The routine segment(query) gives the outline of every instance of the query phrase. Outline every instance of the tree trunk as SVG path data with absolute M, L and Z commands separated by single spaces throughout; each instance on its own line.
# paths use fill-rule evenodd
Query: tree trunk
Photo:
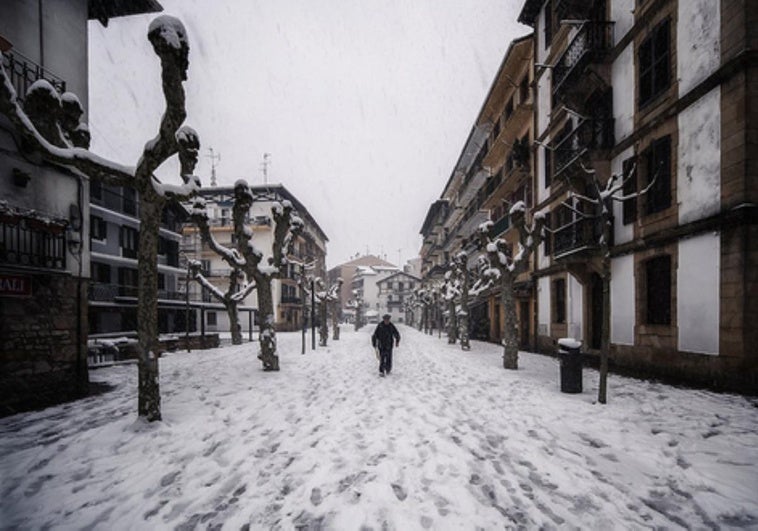
M 329 332 L 328 328 L 327 315 L 327 307 L 328 303 L 325 299 L 319 302 L 319 317 L 320 321 L 319 328 L 319 346 L 326 347 L 328 339 Z
M 332 340 L 339 340 L 340 333 L 339 318 L 339 298 L 337 301 L 333 302 L 332 307 L 332 323 L 333 333 Z
M 461 269 L 462 276 L 461 281 L 461 295 L 460 342 L 462 350 L 466 351 L 470 351 L 469 330 L 470 317 L 469 312 L 469 272 L 465 260 Z
M 518 370 L 518 335 L 516 313 L 516 302 L 513 293 L 513 279 L 503 271 L 501 278 L 501 299 L 504 312 L 504 320 L 503 343 L 504 348 L 503 361 L 503 366 L 505 369 Z
M 138 277 L 139 281 L 137 314 L 138 320 L 139 351 L 138 368 L 138 415 L 151 422 L 161 420 L 161 404 L 159 374 L 159 359 L 156 351 L 158 335 L 157 316 L 157 255 L 160 219 L 163 205 L 148 197 L 149 193 L 140 193 L 140 226 L 138 252 Z
M 264 370 L 269 371 L 279 371 L 279 359 L 276 353 L 276 344 L 275 321 L 273 311 L 273 297 L 270 277 L 260 275 L 256 280 L 256 289 L 259 307 L 260 333 L 260 353 L 258 357 L 262 362 Z
M 610 344 L 610 284 L 611 276 L 609 263 L 606 270 L 604 263 L 604 269 L 602 277 L 602 292 L 603 298 L 602 307 L 603 315 L 602 320 L 601 343 L 600 373 L 599 378 L 598 402 L 602 404 L 607 404 L 607 385 L 608 363 Z
M 238 345 L 242 344 L 242 335 L 241 326 L 239 320 L 239 314 L 237 304 L 235 301 L 226 301 L 225 304 L 230 324 L 230 327 L 233 345 Z
M 448 303 L 448 311 L 449 315 L 448 328 L 448 344 L 455 344 L 457 340 L 457 333 L 456 335 L 457 327 L 456 310 L 456 305 L 454 300 L 450 300 Z

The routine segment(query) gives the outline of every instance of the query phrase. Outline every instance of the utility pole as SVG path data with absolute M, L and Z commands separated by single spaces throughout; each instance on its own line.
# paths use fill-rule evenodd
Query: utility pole
M 261 170 L 263 174 L 264 180 L 264 185 L 267 185 L 268 166 L 270 165 L 270 160 L 271 154 L 269 153 L 264 153 L 263 156 L 263 161 L 261 164 Z
M 214 151 L 212 147 L 209 148 L 210 155 L 205 156 L 211 159 L 211 181 L 210 183 L 212 187 L 217 186 L 216 173 L 216 162 L 221 160 L 220 153 L 214 155 Z

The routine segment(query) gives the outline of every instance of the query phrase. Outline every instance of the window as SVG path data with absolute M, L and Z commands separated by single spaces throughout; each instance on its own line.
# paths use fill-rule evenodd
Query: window
M 655 179 L 655 182 L 646 195 L 646 214 L 653 214 L 664 210 L 671 205 L 671 146 L 670 135 L 655 141 L 650 146 L 643 154 L 643 163 L 646 175 L 646 187 Z
M 547 212 L 545 215 L 545 228 L 548 230 L 545 230 L 544 243 L 544 255 L 548 256 L 552 254 L 552 232 L 549 231 L 552 229 L 551 213 Z
M 96 262 L 91 262 L 91 277 L 93 282 L 101 283 L 105 283 L 107 284 L 111 282 L 111 269 L 110 265 Z
M 130 215 L 136 216 L 137 209 L 136 204 L 136 192 L 134 189 L 127 187 L 122 187 L 122 204 L 123 212 Z
M 565 279 L 561 278 L 553 281 L 553 322 L 557 324 L 565 323 L 566 317 L 566 286 Z
M 504 118 L 506 121 L 509 119 L 513 112 L 514 109 L 513 98 L 509 99 L 505 107 L 503 114 Z
M 637 169 L 634 170 L 634 175 L 630 175 L 634 164 L 633 158 L 630 158 L 623 161 L 622 166 L 622 179 L 625 179 L 622 192 L 624 196 L 629 196 L 637 192 Z M 623 224 L 626 225 L 634 222 L 637 217 L 637 201 L 636 196 L 623 201 Z
M 547 188 L 551 185 L 552 173 L 552 153 L 547 147 L 543 149 L 544 153 L 544 174 L 545 188 Z
M 207 325 L 212 326 L 216 326 L 217 324 L 217 312 L 213 311 L 209 311 L 206 315 L 206 319 Z
M 519 88 L 519 98 L 520 104 L 524 104 L 528 101 L 529 97 L 529 80 L 527 75 L 521 82 Z
M 157 283 L 157 289 L 160 290 L 165 290 L 165 275 L 161 273 L 158 274 Z
M 106 223 L 102 217 L 91 215 L 90 218 L 90 233 L 91 239 L 100 240 L 105 240 L 107 235 L 107 227 Z
M 163 256 L 166 254 L 167 246 L 167 241 L 164 237 L 159 237 L 158 244 L 158 255 Z
M 552 40 L 553 30 L 553 21 L 552 0 L 548 0 L 545 5 L 544 13 L 545 19 L 544 33 L 545 39 L 545 49 L 549 48 Z
M 90 199 L 102 200 L 103 196 L 103 192 L 102 183 L 98 180 L 94 179 L 90 181 Z
M 130 227 L 122 226 L 120 232 L 120 244 L 123 257 L 132 258 L 137 258 L 138 250 L 139 232 L 135 229 Z
M 669 255 L 652 258 L 645 263 L 646 295 L 646 320 L 647 324 L 667 325 L 671 324 L 671 259 Z
M 639 77 L 639 107 L 644 106 L 668 88 L 670 84 L 670 21 L 667 19 L 654 28 L 651 33 L 641 44 L 638 51 Z
M 118 273 L 119 295 L 122 296 L 130 296 L 134 297 L 137 296 L 138 276 L 138 272 L 136 269 L 128 268 L 119 268 Z

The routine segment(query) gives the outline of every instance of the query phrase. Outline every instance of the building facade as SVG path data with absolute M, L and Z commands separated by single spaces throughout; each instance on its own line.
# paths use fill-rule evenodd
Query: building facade
M 394 322 L 403 324 L 406 320 L 406 305 L 411 299 L 414 292 L 421 284 L 421 279 L 405 272 L 396 272 L 377 282 L 379 305 L 379 310 L 381 314 L 389 314 Z
M 299 330 L 303 325 L 302 304 L 302 293 L 298 280 L 306 264 L 306 274 L 324 278 L 326 274 L 326 246 L 328 238 L 304 205 L 282 185 L 250 186 L 255 198 L 249 214 L 247 226 L 253 233 L 252 243 L 267 256 L 271 255 L 274 238 L 272 208 L 275 202 L 290 201 L 305 225 L 295 242 L 286 273 L 273 281 L 274 312 L 277 329 L 283 331 Z M 185 258 L 199 261 L 207 278 L 223 292 L 227 289 L 230 270 L 228 264 L 202 242 L 196 227 L 188 223 L 183 229 L 181 252 Z M 233 232 L 232 211 L 234 199 L 234 187 L 207 187 L 198 194 L 205 199 L 212 233 L 219 243 L 227 247 L 232 247 Z M 195 281 L 189 285 L 190 298 L 204 300 L 208 305 L 203 313 L 205 321 L 204 326 L 207 331 L 227 332 L 231 329 L 227 314 Z M 254 290 L 241 305 L 248 308 L 257 308 L 257 298 Z M 244 332 L 248 332 L 251 321 L 243 318 L 240 323 Z
M 130 188 L 104 185 L 95 181 L 90 185 L 90 233 L 89 244 L 91 250 L 89 300 L 89 332 L 91 336 L 99 336 L 128 333 L 136 334 L 137 328 L 136 314 L 138 281 L 137 255 L 139 234 L 139 198 L 137 192 Z M 186 330 L 186 295 L 184 291 L 186 268 L 179 265 L 179 246 L 181 238 L 181 225 L 189 217 L 183 206 L 168 202 L 162 214 L 158 250 L 158 323 L 159 333 L 172 333 Z
M 477 232 L 479 225 L 490 219 L 494 224 L 491 236 L 503 238 L 515 248 L 518 237 L 517 231 L 511 229 L 508 213 L 511 205 L 521 200 L 529 207 L 533 205 L 533 166 L 531 153 L 533 114 L 533 99 L 531 89 L 533 78 L 533 45 L 531 35 L 512 41 L 506 53 L 451 175 L 439 199 L 431 205 L 421 230 L 423 241 L 421 252 L 423 281 L 429 287 L 441 284 L 454 256 L 461 251 L 467 252 L 469 269 L 475 270 L 479 254 Z M 472 298 L 470 304 L 470 334 L 473 338 L 496 341 L 502 338 L 504 315 L 500 303 L 499 288 L 495 287 Z M 534 286 L 527 271 L 519 279 L 517 294 L 519 300 L 517 310 L 523 345 L 528 348 L 533 342 Z
M 351 280 L 353 296 L 360 297 L 363 301 L 364 314 L 368 323 L 378 322 L 386 303 L 382 298 L 381 294 L 380 283 L 389 277 L 397 274 L 400 270 L 395 266 L 376 265 L 372 266 L 358 266 Z
M 330 284 L 335 284 L 338 278 L 343 278 L 343 283 L 340 292 L 340 306 L 343 313 L 343 319 L 347 313 L 353 315 L 353 311 L 349 308 L 349 304 L 353 299 L 353 282 L 356 272 L 359 267 L 371 267 L 375 266 L 388 267 L 395 267 L 394 265 L 379 257 L 368 254 L 367 255 L 356 257 L 347 262 L 338 265 L 328 270 L 328 279 Z
M 602 321 L 601 258 L 598 254 L 598 226 L 578 213 L 582 206 L 569 196 L 570 191 L 592 193 L 580 163 L 593 170 L 602 185 L 612 174 L 631 177 L 624 183 L 626 194 L 643 193 L 634 199 L 614 203 L 611 255 L 611 363 L 618 368 L 727 389 L 755 390 L 758 379 L 758 357 L 752 348 L 758 332 L 758 251 L 755 220 L 758 191 L 754 131 L 758 110 L 754 104 L 758 77 L 756 25 L 737 21 L 755 21 L 758 14 L 756 3 L 724 0 L 710 2 L 612 0 L 588 2 L 526 1 L 519 20 L 533 27 L 536 62 L 549 67 L 537 69 L 535 132 L 540 145 L 535 148 L 537 207 L 550 212 L 554 235 L 542 250 L 534 273 L 538 283 L 538 330 L 540 344 L 549 345 L 559 336 L 577 337 L 590 352 L 600 348 Z M 579 209 L 566 208 L 567 200 Z

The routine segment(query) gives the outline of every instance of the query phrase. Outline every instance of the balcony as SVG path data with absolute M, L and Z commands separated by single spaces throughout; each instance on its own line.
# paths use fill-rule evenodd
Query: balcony
M 593 250 L 598 248 L 600 238 L 602 231 L 602 227 L 593 218 L 582 218 L 565 225 L 558 229 L 553 235 L 553 255 L 555 259 L 561 259 L 585 250 Z
M 553 179 L 555 179 L 587 153 L 597 150 L 604 150 L 612 148 L 614 144 L 614 136 L 613 119 L 585 119 L 553 148 Z
M 37 216 L 30 212 L 28 216 L 21 211 L 0 205 L 0 263 L 11 265 L 56 269 L 66 269 L 66 260 L 65 221 L 53 221 Z
M 66 90 L 66 82 L 62 79 L 38 65 L 18 52 L 14 51 L 8 51 L 2 54 L 3 67 L 4 67 L 16 92 L 19 99 L 23 100 L 29 87 L 36 81 L 40 79 L 44 79 L 51 83 L 54 88 L 62 95 Z
M 595 86 L 589 82 L 589 77 L 580 75 L 588 65 L 604 62 L 607 52 L 613 47 L 613 22 L 593 22 L 587 21 L 580 26 L 576 34 L 569 44 L 566 50 L 555 65 L 553 71 L 553 82 L 552 89 L 554 105 L 559 95 L 564 99 L 572 95 L 575 90 L 584 94 L 588 94 L 594 90 Z
M 300 304 L 302 303 L 302 299 L 300 297 L 296 296 L 288 296 L 282 295 L 279 301 L 283 304 Z

